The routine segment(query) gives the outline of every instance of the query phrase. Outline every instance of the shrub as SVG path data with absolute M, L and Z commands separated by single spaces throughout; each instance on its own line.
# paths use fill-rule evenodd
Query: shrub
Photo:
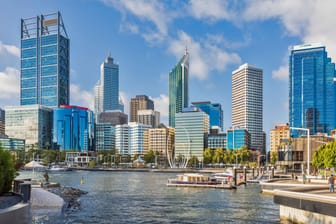
M 11 155 L 9 151 L 6 151 L 1 148 L 0 149 L 0 195 L 1 195 L 10 191 L 12 187 L 12 183 L 16 175 L 15 165 L 13 160 L 13 156 Z

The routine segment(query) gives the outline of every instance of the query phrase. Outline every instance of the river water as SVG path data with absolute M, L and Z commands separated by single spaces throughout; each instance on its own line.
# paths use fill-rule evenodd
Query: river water
M 140 172 L 76 171 L 56 173 L 49 173 L 49 181 L 54 182 L 58 182 L 63 185 L 79 188 L 89 193 L 80 197 L 81 206 L 79 211 L 73 212 L 66 212 L 62 214 L 55 214 L 52 212 L 34 212 L 32 215 L 32 223 L 135 223 L 254 223 L 280 223 L 279 218 L 279 206 L 273 203 L 272 196 L 260 194 L 259 184 L 249 184 L 246 186 L 241 186 L 236 190 L 229 190 L 198 188 L 166 187 L 167 179 L 175 177 L 174 173 Z M 19 177 L 27 177 L 32 173 L 22 172 Z M 42 177 L 41 173 L 35 174 L 35 177 Z M 80 184 L 82 176 L 84 179 L 84 184 Z

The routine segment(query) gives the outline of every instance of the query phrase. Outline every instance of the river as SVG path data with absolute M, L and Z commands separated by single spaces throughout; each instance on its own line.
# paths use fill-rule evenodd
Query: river
M 89 193 L 80 197 L 81 206 L 79 211 L 73 212 L 69 212 L 59 215 L 52 212 L 48 213 L 33 213 L 31 223 L 121 223 L 230 223 L 280 223 L 279 218 L 279 206 L 273 203 L 272 196 L 260 194 L 260 189 L 258 184 L 249 184 L 246 186 L 241 186 L 236 190 L 226 190 L 202 188 L 194 188 L 166 187 L 167 179 L 175 177 L 174 173 L 140 172 L 119 172 L 97 171 L 70 171 L 72 172 L 54 173 L 49 173 L 49 181 L 54 182 L 58 182 L 63 185 L 79 188 Z M 21 172 L 19 178 L 23 178 L 31 175 L 31 173 Z M 35 177 L 41 177 L 42 173 L 35 173 Z M 82 176 L 84 179 L 84 184 L 80 184 Z

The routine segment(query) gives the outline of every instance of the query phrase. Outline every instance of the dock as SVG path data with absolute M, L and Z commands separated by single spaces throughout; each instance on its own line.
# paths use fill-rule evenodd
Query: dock
M 167 183 L 167 186 L 170 187 L 184 187 L 201 188 L 208 188 L 223 189 L 227 189 L 231 190 L 233 189 L 237 189 L 237 187 L 233 185 L 229 185 L 225 184 L 226 185 L 218 184 L 213 185 L 199 184 L 181 184 Z

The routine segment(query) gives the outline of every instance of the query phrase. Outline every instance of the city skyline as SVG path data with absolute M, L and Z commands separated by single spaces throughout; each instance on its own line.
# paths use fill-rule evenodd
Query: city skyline
M 187 44 L 190 55 L 190 102 L 207 100 L 222 103 L 224 114 L 224 130 L 231 126 L 231 72 L 238 66 L 245 62 L 264 69 L 264 129 L 267 133 L 276 124 L 288 122 L 288 69 L 289 47 L 306 42 L 322 42 L 333 60 L 336 54 L 332 39 L 334 35 L 330 28 L 333 21 L 333 12 L 336 6 L 332 1 L 317 2 L 313 1 L 281 1 L 269 2 L 259 1 L 241 3 L 213 1 L 202 4 L 202 1 L 187 1 L 180 3 L 165 4 L 159 1 L 125 1 L 121 2 L 113 1 L 72 2 L 62 1 L 46 3 L 42 1 L 14 1 L 3 4 L 3 12 L 0 16 L 0 24 L 4 31 L 0 36 L 0 76 L 1 90 L 0 107 L 15 105 L 19 105 L 19 58 L 20 54 L 19 19 L 60 10 L 65 21 L 71 42 L 71 57 L 70 61 L 71 77 L 71 104 L 93 108 L 93 85 L 99 78 L 99 65 L 109 50 L 120 66 L 120 88 L 126 107 L 130 98 L 138 94 L 145 94 L 151 96 L 164 121 L 168 124 L 168 73 L 172 66 L 177 63 Z M 93 15 L 87 18 L 87 7 Z M 185 9 L 183 15 L 176 8 Z M 304 13 L 298 11 L 302 8 L 307 8 Z M 239 20 L 238 16 L 241 12 L 243 16 Z M 109 29 L 101 29 L 102 25 Z M 84 7 L 74 7 L 78 4 Z M 19 3 L 23 7 L 16 7 Z

